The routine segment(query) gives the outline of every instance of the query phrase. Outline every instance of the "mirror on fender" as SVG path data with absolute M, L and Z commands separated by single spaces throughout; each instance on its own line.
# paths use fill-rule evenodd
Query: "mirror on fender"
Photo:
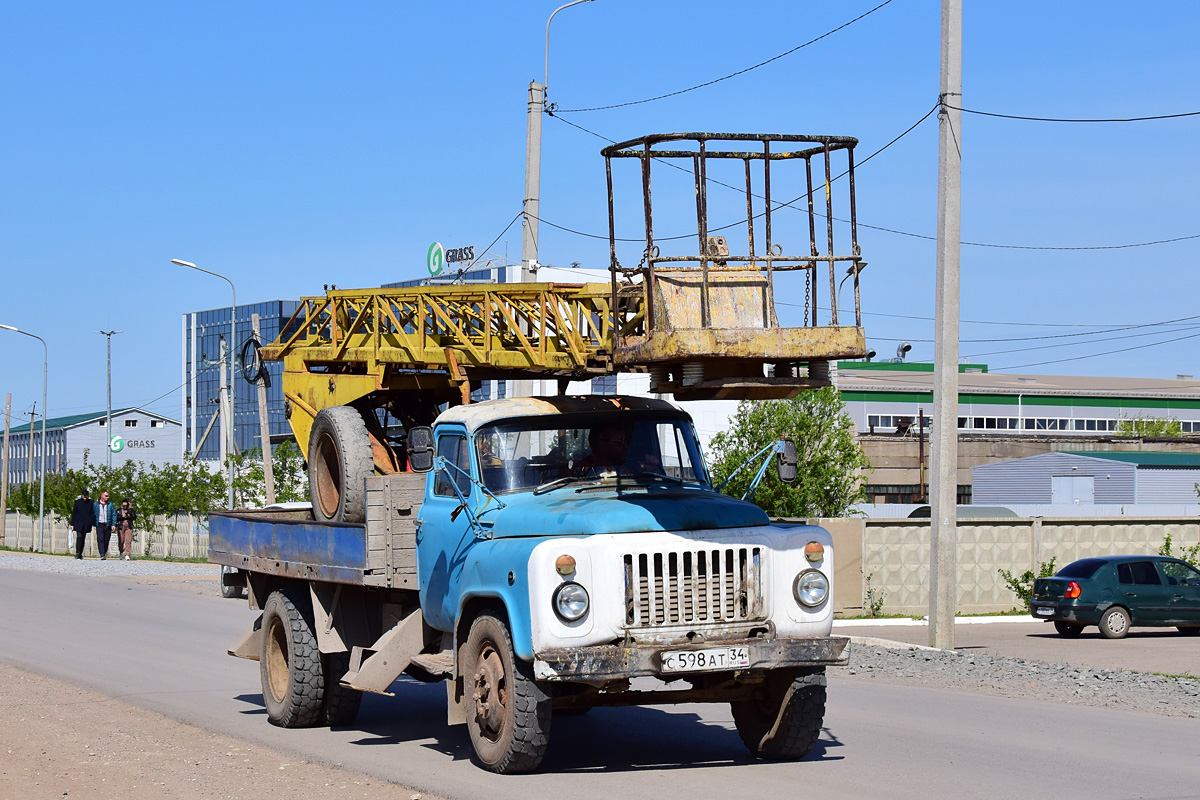
M 793 483 L 797 479 L 798 463 L 796 449 L 794 442 L 788 438 L 782 441 L 782 448 L 777 451 L 777 472 L 780 480 L 787 484 Z
M 409 467 L 414 472 L 422 473 L 430 471 L 433 467 L 434 455 L 434 440 L 431 426 L 417 426 L 409 429 L 407 433 L 407 451 Z

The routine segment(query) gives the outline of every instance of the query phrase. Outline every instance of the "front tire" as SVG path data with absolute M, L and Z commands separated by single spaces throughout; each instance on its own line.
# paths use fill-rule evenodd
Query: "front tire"
M 789 673 L 770 673 L 764 683 L 750 700 L 731 702 L 731 709 L 738 732 L 748 750 L 756 757 L 770 760 L 791 761 L 798 760 L 807 754 L 818 739 L 822 725 L 826 698 L 825 675 L 822 669 L 816 672 L 796 677 Z
M 325 692 L 325 676 L 312 621 L 312 613 L 307 596 L 293 587 L 271 592 L 264 607 L 262 645 L 260 657 L 260 674 L 264 703 L 271 724 L 287 728 L 309 727 L 317 723 L 321 715 Z
M 1099 628 L 1104 637 L 1110 639 L 1120 639 L 1125 638 L 1131 625 L 1131 620 L 1129 612 L 1121 606 L 1112 606 L 1104 612 L 1099 621 Z
M 320 411 L 314 420 L 310 435 L 308 453 L 308 472 L 314 518 L 319 521 L 359 523 L 365 520 L 365 479 L 374 473 L 374 463 L 369 435 L 361 413 L 350 406 L 334 406 Z
M 464 685 L 467 726 L 476 758 L 485 769 L 502 774 L 529 772 L 537 768 L 545 755 L 552 718 L 552 701 L 548 693 L 533 677 L 531 665 L 516 659 L 507 625 L 496 616 L 485 613 L 473 622 L 462 652 L 461 673 Z
M 1059 635 L 1068 638 L 1074 638 L 1080 636 L 1085 626 L 1081 624 L 1062 621 L 1055 621 L 1054 626 Z

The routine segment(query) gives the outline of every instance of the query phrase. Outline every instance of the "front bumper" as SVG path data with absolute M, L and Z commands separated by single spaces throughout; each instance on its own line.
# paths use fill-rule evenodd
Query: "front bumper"
M 811 638 L 760 638 L 708 642 L 699 646 L 659 645 L 607 645 L 550 649 L 534 654 L 535 678 L 542 680 L 584 680 L 591 681 L 648 676 L 678 678 L 712 673 L 696 672 L 663 672 L 660 665 L 663 652 L 737 646 L 749 649 L 749 667 L 739 667 L 736 671 L 767 670 L 795 667 L 840 666 L 848 664 L 848 637 L 816 637 Z

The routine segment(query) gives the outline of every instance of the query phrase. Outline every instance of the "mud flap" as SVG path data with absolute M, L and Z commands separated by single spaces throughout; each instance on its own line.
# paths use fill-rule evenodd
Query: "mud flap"
M 263 632 L 262 627 L 262 615 L 260 614 L 251 627 L 227 652 L 232 656 L 258 661 L 261 653 Z

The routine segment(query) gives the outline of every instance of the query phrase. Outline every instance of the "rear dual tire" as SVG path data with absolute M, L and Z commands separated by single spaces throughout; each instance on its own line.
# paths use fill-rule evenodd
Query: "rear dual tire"
M 294 588 L 287 588 L 271 593 L 264 607 L 262 626 L 262 647 L 260 653 L 260 674 L 264 703 L 270 723 L 287 729 L 323 725 L 338 727 L 351 724 L 358 714 L 362 692 L 341 686 L 339 682 L 349 667 L 349 653 L 320 654 L 313 622 L 311 603 L 306 591 Z

